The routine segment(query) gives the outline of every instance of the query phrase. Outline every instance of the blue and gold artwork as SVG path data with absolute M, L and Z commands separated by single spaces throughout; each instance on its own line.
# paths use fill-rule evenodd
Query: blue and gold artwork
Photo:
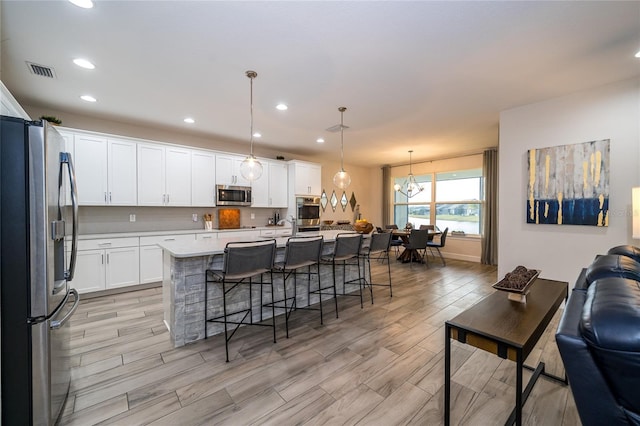
M 609 193 L 610 141 L 607 139 L 583 143 L 528 150 L 528 164 L 527 223 L 544 224 L 608 226 Z

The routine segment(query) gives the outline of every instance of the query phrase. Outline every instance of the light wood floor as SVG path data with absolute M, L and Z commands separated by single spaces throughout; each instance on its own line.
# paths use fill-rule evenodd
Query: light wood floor
M 375 304 L 366 303 L 362 310 L 356 297 L 340 297 L 339 320 L 328 302 L 324 325 L 320 326 L 317 311 L 295 311 L 290 322 L 290 339 L 285 339 L 283 319 L 274 345 L 270 328 L 245 326 L 230 342 L 231 362 L 225 363 L 224 339 L 219 336 L 174 350 L 163 322 L 161 288 L 83 300 L 71 322 L 73 366 L 70 395 L 61 425 L 121 424 L 186 425 L 344 425 L 434 425 L 443 424 L 444 344 L 444 322 L 494 291 L 490 285 L 496 281 L 495 267 L 450 260 L 444 268 L 434 261 L 428 270 L 418 265 L 401 264 L 392 260 L 393 298 L 385 287 L 375 287 Z M 515 401 L 515 363 L 453 341 L 452 348 L 452 424 L 479 425 L 503 425 Z M 523 412 L 524 425 L 580 425 L 570 389 L 541 378 L 536 384 Z M 557 314 L 527 362 L 532 365 L 542 358 L 551 374 L 564 375 L 554 339 L 559 318 Z M 382 281 L 387 268 L 379 264 L 374 265 L 374 282 Z M 525 370 L 525 383 L 531 375 Z

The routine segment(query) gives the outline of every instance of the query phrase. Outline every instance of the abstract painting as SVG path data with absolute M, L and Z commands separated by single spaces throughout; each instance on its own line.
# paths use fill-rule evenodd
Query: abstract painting
M 528 150 L 528 165 L 527 223 L 542 224 L 563 224 L 601 226 L 608 226 L 610 151 L 610 141 L 607 139 L 576 144 Z

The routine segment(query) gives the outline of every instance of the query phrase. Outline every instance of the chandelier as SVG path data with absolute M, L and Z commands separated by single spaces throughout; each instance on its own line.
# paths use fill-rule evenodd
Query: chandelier
M 254 71 L 248 70 L 250 71 L 246 71 L 246 75 L 250 80 L 250 154 L 244 159 L 240 165 L 240 172 L 243 178 L 249 181 L 253 181 L 258 179 L 261 177 L 263 170 L 263 166 L 255 157 L 253 153 L 253 139 L 254 135 L 253 128 L 253 80 L 258 74 Z
M 402 185 L 398 184 L 394 184 L 394 190 L 404 195 L 408 198 L 410 198 L 416 195 L 421 192 L 425 189 L 423 185 L 418 183 L 415 177 L 412 173 L 412 163 L 411 159 L 413 150 L 409 150 L 410 159 L 409 166 L 409 173 L 407 178 Z
M 344 129 L 349 127 L 343 125 L 343 113 L 348 108 L 344 107 L 339 107 L 338 109 L 341 114 L 341 121 L 339 126 L 341 135 L 341 167 L 340 171 L 335 174 L 333 178 L 333 182 L 337 187 L 341 189 L 345 189 L 349 186 L 351 182 L 351 178 L 348 173 L 344 170 L 343 159 L 344 155 L 344 151 L 343 134 Z

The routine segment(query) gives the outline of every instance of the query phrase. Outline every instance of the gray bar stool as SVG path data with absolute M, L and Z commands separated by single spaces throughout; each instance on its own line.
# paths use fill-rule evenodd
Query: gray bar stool
M 391 244 L 391 233 L 374 233 L 368 241 L 365 240 L 364 246 L 361 251 L 361 256 L 367 264 L 368 268 L 365 269 L 364 280 L 369 284 L 371 292 L 371 300 L 373 305 L 373 295 L 372 286 L 385 286 L 389 287 L 390 293 L 390 297 L 392 297 L 392 290 L 391 275 L 389 257 L 389 252 Z M 388 284 L 380 284 L 372 282 L 371 271 L 371 258 L 376 256 L 376 259 L 384 261 L 386 259 L 388 270 L 388 275 L 389 279 Z M 366 271 L 368 269 L 369 275 L 369 280 L 367 280 Z
M 242 324 L 249 325 L 269 326 L 273 328 L 273 335 L 274 343 L 276 342 L 275 309 L 272 302 L 272 324 L 253 323 L 252 277 L 260 276 L 260 282 L 255 284 L 260 285 L 260 319 L 262 323 L 263 305 L 263 286 L 267 285 L 271 286 L 271 301 L 274 295 L 272 270 L 274 263 L 276 244 L 274 239 L 251 242 L 231 242 L 226 245 L 224 252 L 223 266 L 221 270 L 215 269 L 206 270 L 205 293 L 205 338 L 207 338 L 207 323 L 224 323 L 226 360 L 229 363 L 229 356 L 228 343 L 238 329 Z M 223 315 L 208 318 L 208 287 L 209 283 L 222 283 Z M 248 308 L 228 312 L 227 305 L 228 294 L 236 290 L 240 290 L 240 284 L 248 284 Z M 269 282 L 265 283 L 262 278 L 265 273 L 269 274 Z M 232 332 L 228 332 L 228 324 L 235 325 Z M 236 319 L 241 315 L 240 320 Z
M 332 265 L 333 279 L 333 290 L 336 294 L 336 266 L 342 266 L 343 270 L 343 281 L 344 285 L 342 295 L 347 296 L 360 296 L 361 309 L 363 305 L 362 287 L 366 284 L 362 278 L 360 267 L 360 254 L 363 236 L 357 233 L 341 233 L 336 236 L 333 251 L 321 257 L 322 262 Z M 346 269 L 348 265 L 356 266 L 358 271 L 358 278 L 350 281 L 346 281 Z M 357 282 L 359 286 L 359 294 L 350 294 L 346 293 L 346 288 L 347 284 L 353 284 Z M 338 316 L 337 297 L 336 299 L 336 319 Z
M 285 313 L 286 336 L 289 337 L 289 328 L 288 321 L 292 311 L 298 309 L 305 309 L 320 310 L 321 325 L 322 323 L 322 302 L 320 299 L 320 308 L 311 308 L 310 296 L 311 292 L 311 276 L 316 274 L 318 282 L 318 288 L 321 288 L 320 270 L 319 266 L 323 243 L 323 236 L 297 236 L 295 237 L 290 237 L 287 241 L 283 260 L 275 262 L 274 269 L 277 273 L 282 273 L 283 295 L 283 299 L 274 301 L 275 308 L 284 309 Z M 299 308 L 296 306 L 297 294 L 297 275 L 307 275 L 307 288 L 308 306 Z M 293 296 L 287 297 L 287 279 L 293 274 Z M 312 266 L 315 266 L 316 271 L 312 273 Z M 299 271 L 299 269 L 306 267 L 306 271 Z M 292 301 L 290 305 L 287 304 L 290 299 Z

